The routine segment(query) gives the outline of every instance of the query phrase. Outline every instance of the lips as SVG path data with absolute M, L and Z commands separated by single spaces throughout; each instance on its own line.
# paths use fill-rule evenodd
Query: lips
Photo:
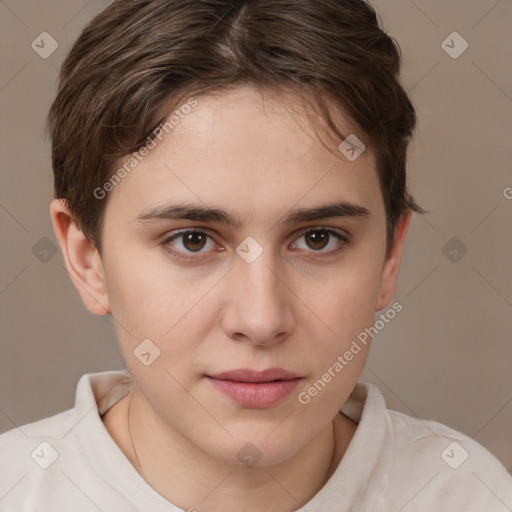
M 278 380 L 292 380 L 300 377 L 293 373 L 280 368 L 271 368 L 263 371 L 257 371 L 249 369 L 237 369 L 209 376 L 218 380 L 222 380 L 238 382 L 258 383 L 265 382 L 272 382 Z
M 265 408 L 273 406 L 285 399 L 295 388 L 303 378 L 293 373 L 280 368 L 271 368 L 263 371 L 258 371 L 250 369 L 238 369 L 207 376 L 214 389 L 221 392 L 233 401 L 244 407 L 251 408 Z

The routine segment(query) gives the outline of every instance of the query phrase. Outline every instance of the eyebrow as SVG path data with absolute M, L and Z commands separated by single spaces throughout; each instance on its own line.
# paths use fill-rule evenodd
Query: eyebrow
M 136 222 L 143 223 L 156 220 L 189 220 L 207 223 L 218 222 L 239 230 L 243 229 L 243 223 L 240 217 L 222 209 L 206 207 L 198 204 L 172 204 L 170 205 L 158 206 L 143 210 L 136 218 Z M 313 221 L 330 218 L 370 218 L 371 214 L 368 209 L 360 205 L 343 201 L 307 208 L 301 208 L 290 211 L 281 221 L 286 224 L 290 224 Z

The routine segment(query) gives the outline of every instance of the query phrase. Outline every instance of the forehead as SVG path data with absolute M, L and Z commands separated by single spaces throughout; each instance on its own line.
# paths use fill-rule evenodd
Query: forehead
M 295 202 L 305 206 L 323 201 L 347 200 L 374 209 L 379 207 L 380 191 L 373 153 L 367 148 L 355 161 L 350 161 L 338 148 L 340 142 L 329 136 L 311 110 L 304 110 L 299 98 L 294 93 L 266 95 L 247 86 L 232 91 L 199 96 L 191 101 L 188 97 L 169 115 L 167 128 L 145 153 L 110 194 L 108 209 L 122 203 L 130 213 L 165 201 L 192 199 L 210 205 L 224 208 L 235 205 L 253 211 L 276 213 L 279 208 L 290 208 Z M 127 158 L 117 164 L 126 166 Z

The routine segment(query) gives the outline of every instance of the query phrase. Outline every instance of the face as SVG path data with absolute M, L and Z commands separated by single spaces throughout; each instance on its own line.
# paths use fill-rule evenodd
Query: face
M 329 425 L 357 382 L 367 356 L 368 344 L 342 364 L 338 358 L 347 352 L 358 335 L 374 322 L 376 310 L 386 308 L 394 283 L 385 277 L 386 250 L 385 211 L 372 154 L 367 150 L 352 162 L 335 149 L 329 152 L 307 127 L 306 116 L 287 107 L 293 96 L 263 96 L 248 87 L 232 92 L 195 98 L 198 103 L 188 112 L 108 194 L 103 235 L 102 265 L 107 295 L 124 359 L 149 407 L 162 428 L 225 462 L 239 463 L 237 452 L 244 446 L 262 453 L 260 464 L 272 464 L 286 459 Z

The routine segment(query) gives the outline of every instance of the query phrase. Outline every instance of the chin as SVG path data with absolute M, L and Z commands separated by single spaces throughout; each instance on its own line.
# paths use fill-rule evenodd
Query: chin
M 300 447 L 295 442 L 294 446 L 288 445 L 284 445 L 278 438 L 269 440 L 268 431 L 257 434 L 240 436 L 232 441 L 229 445 L 224 447 L 216 446 L 203 447 L 203 450 L 219 462 L 231 466 L 236 466 L 240 468 L 267 467 L 276 465 L 289 459 Z

